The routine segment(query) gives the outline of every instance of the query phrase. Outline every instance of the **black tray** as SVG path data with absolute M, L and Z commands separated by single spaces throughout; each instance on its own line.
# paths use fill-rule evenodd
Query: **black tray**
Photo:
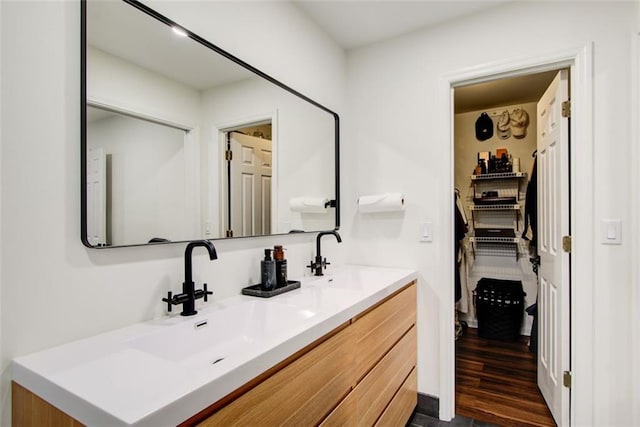
M 246 287 L 242 289 L 242 294 L 245 295 L 267 298 L 275 296 L 292 290 L 300 288 L 302 282 L 289 280 L 286 285 L 270 290 L 266 291 L 261 289 L 262 284 L 258 284 Z

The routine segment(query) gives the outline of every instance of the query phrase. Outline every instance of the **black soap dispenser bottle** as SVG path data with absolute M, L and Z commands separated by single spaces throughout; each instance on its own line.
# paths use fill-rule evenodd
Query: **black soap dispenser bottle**
M 262 290 L 269 291 L 275 289 L 276 285 L 277 285 L 275 261 L 271 257 L 271 249 L 264 249 L 264 259 L 261 263 L 261 286 Z

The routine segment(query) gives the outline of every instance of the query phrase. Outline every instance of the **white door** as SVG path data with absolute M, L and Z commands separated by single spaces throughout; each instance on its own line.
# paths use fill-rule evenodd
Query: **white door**
M 271 230 L 271 188 L 272 166 L 272 149 L 270 140 L 255 137 L 235 132 L 231 132 L 231 144 L 232 156 L 231 167 L 232 171 L 231 176 L 231 228 L 234 237 L 270 234 Z
M 87 156 L 87 239 L 90 244 L 94 246 L 102 246 L 107 244 L 106 233 L 106 218 L 107 214 L 106 209 L 106 156 L 103 148 L 89 148 Z
M 538 248 L 540 256 L 538 309 L 539 323 L 538 366 L 538 385 L 558 426 L 569 426 L 569 389 L 563 386 L 563 371 L 570 371 L 569 286 L 569 254 L 563 251 L 562 238 L 569 234 L 569 178 L 568 173 L 569 119 L 562 117 L 562 102 L 568 100 L 568 72 L 564 70 L 559 72 L 537 105 L 538 193 Z

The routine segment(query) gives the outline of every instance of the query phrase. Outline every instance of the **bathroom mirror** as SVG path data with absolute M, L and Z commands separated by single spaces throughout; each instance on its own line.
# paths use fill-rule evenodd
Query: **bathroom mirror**
M 139 2 L 131 0 L 119 1 L 82 0 L 82 142 L 81 146 L 82 240 L 87 247 L 101 248 L 236 237 L 244 237 L 335 229 L 339 228 L 338 115 Z

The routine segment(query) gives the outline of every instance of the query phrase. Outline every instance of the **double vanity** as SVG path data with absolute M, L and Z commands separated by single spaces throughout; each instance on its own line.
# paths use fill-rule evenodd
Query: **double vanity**
M 185 317 L 177 315 L 134 325 L 64 345 L 14 360 L 13 425 L 44 425 L 56 416 L 72 425 L 120 426 L 211 425 L 403 425 L 416 406 L 416 275 L 412 270 L 348 266 L 321 277 L 303 277 L 301 288 L 267 299 L 240 295 L 202 305 L 195 316 Z

